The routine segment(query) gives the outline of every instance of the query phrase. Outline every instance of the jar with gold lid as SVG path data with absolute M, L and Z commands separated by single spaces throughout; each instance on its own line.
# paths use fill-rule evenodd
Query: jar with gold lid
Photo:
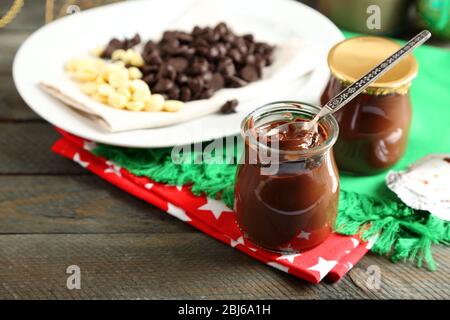
M 374 82 L 346 106 L 334 113 L 339 124 L 340 132 L 334 150 L 337 165 L 341 171 L 361 175 L 367 175 L 374 174 L 387 169 L 394 165 L 402 156 L 406 148 L 412 113 L 409 91 L 412 80 L 417 76 L 418 66 L 414 56 L 406 57 L 385 74 Z M 399 49 L 400 45 L 395 42 L 381 37 L 363 36 L 345 40 L 334 46 L 328 54 L 328 63 L 331 73 L 330 79 L 321 97 L 321 103 L 324 104 L 347 86 L 358 79 L 384 59 Z

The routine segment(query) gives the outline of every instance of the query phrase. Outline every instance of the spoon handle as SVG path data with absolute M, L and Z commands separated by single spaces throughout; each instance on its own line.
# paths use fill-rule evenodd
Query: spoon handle
M 367 87 L 373 82 L 390 69 L 404 57 L 417 47 L 425 42 L 432 35 L 428 30 L 423 30 L 408 42 L 396 52 L 375 67 L 355 82 L 339 93 L 324 105 L 324 109 L 329 111 L 325 113 L 332 113 L 338 110 L 342 107 Z

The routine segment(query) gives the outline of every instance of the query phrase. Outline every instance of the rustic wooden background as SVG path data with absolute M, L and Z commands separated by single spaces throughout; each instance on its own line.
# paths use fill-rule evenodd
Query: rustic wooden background
M 18 95 L 11 76 L 11 66 L 15 52 L 28 35 L 44 23 L 44 0 L 27 1 L 23 10 L 13 23 L 0 31 L 0 299 L 71 299 L 75 298 L 178 299 L 362 299 L 405 299 L 412 298 L 435 299 L 450 298 L 450 249 L 435 245 L 434 252 L 439 268 L 437 272 L 429 272 L 407 264 L 393 264 L 386 259 L 369 254 L 340 283 L 312 285 L 262 264 L 247 256 L 210 238 L 148 204 L 133 197 L 92 175 L 77 165 L 52 153 L 49 149 L 58 136 L 51 126 L 30 110 Z M 65 269 L 73 263 L 81 267 L 81 290 L 67 290 Z M 371 291 L 366 284 L 368 277 L 366 271 L 369 265 L 377 265 L 381 270 L 381 289 Z M 0 12 L 4 12 L 9 1 L 1 1 Z

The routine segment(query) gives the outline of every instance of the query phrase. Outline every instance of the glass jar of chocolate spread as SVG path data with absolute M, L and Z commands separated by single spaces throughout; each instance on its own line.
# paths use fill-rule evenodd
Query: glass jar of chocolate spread
M 245 118 L 241 126 L 244 143 L 244 152 L 236 174 L 235 202 L 234 207 L 238 224 L 245 238 L 260 247 L 277 252 L 295 252 L 307 250 L 323 242 L 332 232 L 337 211 L 339 192 L 339 178 L 332 149 L 338 134 L 338 125 L 334 117 L 329 115 L 321 119 L 316 130 L 312 132 L 299 129 L 298 123 L 312 118 L 321 108 L 304 103 L 290 102 L 275 102 L 256 109 Z
M 409 92 L 409 88 L 412 81 L 417 74 L 418 68 L 417 62 L 413 56 L 408 56 L 377 80 L 345 106 L 334 114 L 339 124 L 340 133 L 334 149 L 337 165 L 341 171 L 362 175 L 376 174 L 393 166 L 402 156 L 406 148 L 412 113 Z M 331 76 L 328 84 L 321 98 L 321 103 L 324 104 L 351 83 L 355 81 L 385 58 L 399 49 L 400 45 L 390 40 L 378 37 L 363 36 L 344 40 L 333 47 L 330 51 L 328 57 L 328 64 L 331 71 Z

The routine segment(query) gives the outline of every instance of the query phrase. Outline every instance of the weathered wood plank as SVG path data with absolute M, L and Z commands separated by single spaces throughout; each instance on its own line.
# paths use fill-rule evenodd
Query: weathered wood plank
M 63 235 L 43 236 L 0 236 L 0 250 L 5 260 L 0 267 L 0 278 L 4 279 L 0 288 L 0 297 L 29 298 L 174 298 L 224 299 L 229 298 L 321 298 L 345 297 L 347 290 L 340 293 L 332 286 L 312 286 L 264 265 L 201 234 L 151 235 L 127 234 L 129 235 L 89 235 L 71 236 Z M 65 286 L 67 276 L 64 271 L 71 264 L 79 264 L 82 274 L 82 289 L 77 291 L 68 291 Z M 345 281 L 338 285 L 342 288 L 350 287 L 351 283 Z M 19 279 L 11 273 L 22 275 Z
M 424 269 L 420 269 L 409 263 L 399 263 L 393 264 L 387 258 L 369 254 L 361 260 L 355 268 L 351 270 L 348 276 L 353 282 L 358 287 L 366 293 L 372 299 L 390 299 L 394 298 L 403 299 L 450 299 L 450 278 L 447 276 L 450 271 L 450 248 L 443 246 L 433 246 L 433 254 L 439 266 L 437 271 L 433 272 Z M 368 275 L 367 270 L 369 266 L 375 266 L 379 267 L 381 278 L 381 285 L 379 290 L 370 290 L 367 285 L 368 279 Z
M 30 33 L 26 31 L 4 31 L 0 33 L 0 42 L 1 46 L 0 63 L 0 74 L 7 75 L 11 75 L 12 65 L 13 60 L 16 53 L 21 43 L 28 37 Z
M 35 112 L 30 109 L 20 96 L 16 89 L 11 75 L 0 75 L 0 122 L 6 120 L 16 120 L 18 121 L 31 120 L 35 121 L 41 119 Z
M 66 174 L 87 173 L 87 171 L 76 164 L 53 153 L 50 149 L 52 145 L 60 136 L 51 125 L 46 123 L 34 122 L 14 122 L 0 123 L 0 174 Z
M 0 234 L 76 233 L 131 233 L 138 232 L 142 233 L 187 232 L 194 232 L 194 229 L 163 212 L 152 205 L 138 199 L 115 187 L 98 177 L 94 176 L 0 176 Z
M 45 24 L 45 0 L 33 0 L 31 1 L 25 1 L 24 5 L 22 9 L 11 23 L 6 26 L 2 32 L 0 29 L 0 34 L 4 31 L 21 30 L 27 30 L 32 31 Z M 11 7 L 13 0 L 4 0 L 0 2 L 0 13 L 3 14 Z
M 0 253 L 2 260 L 0 267 L 0 298 L 19 298 L 56 299 L 86 298 L 217 299 L 304 299 L 395 298 L 399 299 L 416 298 L 430 299 L 448 298 L 450 286 L 446 270 L 442 269 L 435 273 L 419 270 L 407 265 L 394 265 L 383 258 L 372 256 L 367 258 L 352 271 L 352 277 L 346 277 L 337 284 L 312 285 L 264 265 L 202 234 L 196 233 L 181 233 L 177 234 L 41 235 L 0 235 Z M 382 286 L 380 290 L 370 290 L 364 284 L 366 280 L 365 267 L 370 264 L 378 264 L 382 272 Z M 65 269 L 74 264 L 81 268 L 81 290 L 67 290 Z M 440 248 L 441 260 L 450 253 L 448 249 Z M 421 284 L 412 278 L 422 279 L 427 284 Z

